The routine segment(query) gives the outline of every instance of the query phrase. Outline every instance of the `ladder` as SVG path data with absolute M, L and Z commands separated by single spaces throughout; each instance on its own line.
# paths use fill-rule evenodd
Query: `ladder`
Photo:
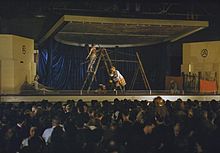
M 146 75 L 141 61 L 140 58 L 139 54 L 138 53 L 137 51 L 136 54 L 138 61 L 139 68 L 143 79 L 145 88 L 148 89 L 150 94 L 151 94 L 151 89 Z
M 94 80 L 98 69 L 101 62 L 102 61 L 103 61 L 107 71 L 107 72 L 110 77 L 110 69 L 112 65 L 112 62 L 108 53 L 107 54 L 107 50 L 103 48 L 102 48 L 96 53 L 98 54 L 96 60 L 94 64 L 95 70 L 94 68 L 94 72 L 87 72 L 87 75 L 83 83 L 82 87 L 80 91 L 81 96 L 82 95 L 84 90 L 88 91 L 86 92 L 88 93 L 90 92 L 92 84 Z

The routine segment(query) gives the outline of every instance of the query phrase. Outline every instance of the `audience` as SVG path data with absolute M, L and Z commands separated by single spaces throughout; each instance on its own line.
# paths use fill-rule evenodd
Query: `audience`
M 217 153 L 220 149 L 220 103 L 214 100 L 205 102 L 193 101 L 189 100 L 185 101 L 179 99 L 173 102 L 169 101 L 165 101 L 160 97 L 156 97 L 153 102 L 143 101 L 120 100 L 116 99 L 112 102 L 104 101 L 100 103 L 94 100 L 90 103 L 86 103 L 81 100 L 77 102 L 69 100 L 65 103 L 58 102 L 56 103 L 50 103 L 46 100 L 36 103 L 0 103 L 0 153 Z
M 41 136 L 39 135 L 37 127 L 33 126 L 30 129 L 29 133 L 29 137 L 25 138 L 22 142 L 21 147 L 21 151 L 19 152 L 24 153 L 30 153 L 28 152 L 35 153 L 39 153 L 43 152 L 43 151 L 45 147 L 45 142 Z

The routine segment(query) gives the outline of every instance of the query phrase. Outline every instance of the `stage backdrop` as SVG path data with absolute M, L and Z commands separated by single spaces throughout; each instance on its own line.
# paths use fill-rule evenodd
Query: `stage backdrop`
M 38 63 L 37 72 L 39 74 L 41 83 L 49 87 L 60 90 L 80 90 L 87 73 L 86 74 L 88 63 L 85 63 L 86 56 L 88 55 L 88 50 L 84 47 L 77 47 L 63 44 L 59 43 L 52 39 L 51 39 L 46 42 L 44 46 L 39 49 L 39 59 Z M 166 58 L 166 50 L 161 49 L 161 47 L 156 47 L 153 52 L 153 47 L 125 48 L 119 48 L 117 47 L 112 49 L 107 49 L 111 59 L 114 60 L 137 60 L 135 52 L 138 51 L 140 55 L 146 74 L 150 84 L 153 89 L 163 89 L 164 87 L 167 59 Z M 120 71 L 125 78 L 127 83 L 127 89 L 131 89 L 131 81 L 137 68 L 137 64 L 130 62 L 114 62 L 113 60 L 113 65 Z M 95 80 L 93 84 L 93 89 L 97 88 L 99 84 L 103 84 L 107 85 L 109 78 L 106 71 L 105 67 L 103 63 L 101 63 L 96 76 Z M 139 72 L 137 77 L 136 82 L 133 89 L 138 89 L 142 90 L 145 89 L 143 81 Z M 162 46 L 165 48 L 166 45 Z M 154 60 L 159 59 L 161 60 Z
M 34 62 L 33 49 L 34 51 L 34 40 L 14 35 L 2 34 L 0 36 L 0 92 L 5 94 L 10 93 L 19 93 L 20 91 L 21 86 L 25 83 L 27 83 L 31 84 L 33 80 L 34 76 L 36 72 L 36 65 Z
M 220 41 L 211 41 L 207 42 L 199 42 L 187 43 L 183 44 L 183 63 L 181 66 L 181 71 L 187 74 L 188 73 L 193 73 L 200 74 L 198 73 L 216 74 L 217 87 L 219 87 L 220 85 L 220 60 L 219 56 L 220 48 Z M 209 77 L 206 77 L 205 80 L 213 80 L 210 74 Z

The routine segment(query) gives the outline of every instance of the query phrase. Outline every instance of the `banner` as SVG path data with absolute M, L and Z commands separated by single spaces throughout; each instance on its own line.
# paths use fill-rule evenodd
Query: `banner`
M 217 92 L 217 85 L 216 81 L 210 81 L 204 80 L 200 80 L 200 92 L 203 93 Z

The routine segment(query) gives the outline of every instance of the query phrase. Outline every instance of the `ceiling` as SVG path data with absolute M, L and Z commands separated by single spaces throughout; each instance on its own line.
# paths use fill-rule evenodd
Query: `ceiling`
M 153 19 L 178 20 L 186 20 L 190 21 L 193 20 L 200 21 L 198 20 L 209 21 L 209 27 L 201 31 L 206 37 L 202 38 L 210 39 L 213 37 L 218 40 L 220 36 L 220 31 L 218 27 L 220 26 L 220 7 L 219 2 L 199 1 L 200 2 L 194 1 L 190 2 L 186 1 L 182 2 L 168 0 L 150 1 L 139 0 L 129 1 L 120 1 L 110 0 L 106 1 L 100 0 L 75 0 L 73 1 L 67 0 L 0 0 L 0 33 L 14 34 L 34 39 L 37 45 L 40 41 L 61 17 L 66 14 L 84 16 L 94 16 L 120 18 Z M 119 39 L 126 41 L 120 44 L 127 44 L 136 40 L 146 43 L 146 38 L 149 42 L 164 38 L 166 35 L 166 31 L 161 34 L 156 25 L 150 27 L 156 33 L 150 36 L 144 32 L 143 35 L 140 31 L 136 31 L 140 38 L 137 38 L 134 33 L 130 33 L 135 29 L 143 29 L 143 25 L 139 26 L 129 25 L 128 31 L 123 31 L 117 34 Z M 98 24 L 94 27 L 99 27 L 100 31 L 99 32 L 103 35 L 103 30 L 112 29 L 116 32 L 123 28 L 124 24 L 115 28 L 107 24 L 107 25 L 104 29 Z M 73 30 L 75 39 L 82 40 L 82 33 L 79 29 L 79 33 Z M 93 37 L 89 35 L 90 31 L 87 31 L 87 38 L 86 42 L 94 41 Z M 182 28 L 189 32 L 194 29 L 187 26 Z M 136 38 L 134 39 L 127 39 L 123 36 L 126 34 Z M 98 40 L 104 40 L 102 36 L 97 36 L 97 42 L 101 42 Z M 68 26 L 73 27 L 69 23 L 65 23 L 68 31 Z M 175 32 L 179 32 L 173 26 L 172 28 Z M 156 35 L 162 37 L 154 40 Z M 82 24 L 84 28 L 88 28 L 86 24 Z M 114 42 L 114 38 L 109 38 L 113 42 Z M 169 27 L 164 30 L 169 31 Z M 63 33 L 67 31 L 59 31 Z M 109 33 L 105 34 L 109 37 Z M 93 30 L 91 35 L 94 35 Z M 82 41 L 77 42 L 82 44 Z M 74 29 L 76 29 L 76 23 L 75 25 Z M 60 33 L 61 38 L 63 34 Z M 72 35 L 67 37 L 74 37 Z M 113 36 L 116 33 L 112 33 Z
M 123 47 L 144 46 L 170 41 L 172 42 L 182 38 L 209 26 L 207 21 L 197 21 L 175 20 L 144 19 L 126 18 L 95 17 L 87 16 L 63 15 L 54 25 L 38 43 L 43 43 L 48 38 L 52 36 L 59 42 L 69 45 L 79 46 L 83 46 L 94 43 L 107 48 L 114 47 Z

